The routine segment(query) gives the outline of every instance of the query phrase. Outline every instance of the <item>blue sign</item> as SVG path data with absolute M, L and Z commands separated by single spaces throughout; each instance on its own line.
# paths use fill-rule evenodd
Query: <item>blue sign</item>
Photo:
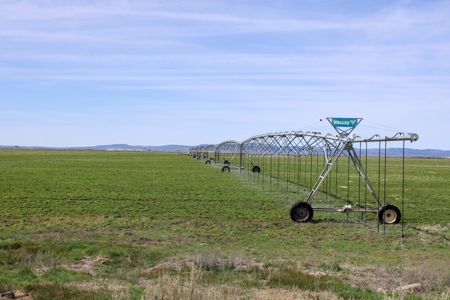
M 353 128 L 357 126 L 358 124 L 358 119 L 356 118 L 332 118 L 331 120 L 331 124 L 335 127 L 348 127 Z

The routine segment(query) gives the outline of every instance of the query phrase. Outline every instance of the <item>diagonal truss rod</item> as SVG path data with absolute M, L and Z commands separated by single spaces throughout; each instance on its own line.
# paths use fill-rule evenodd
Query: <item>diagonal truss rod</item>
M 336 145 L 336 147 L 333 152 L 327 160 L 325 166 L 314 185 L 310 192 L 306 201 L 309 204 L 311 204 L 314 197 L 317 193 L 322 185 L 324 181 L 331 171 L 333 167 L 342 153 L 347 147 L 348 145 L 352 145 L 348 139 L 346 139 L 340 143 Z M 328 149 L 323 149 L 326 154 L 327 150 Z
M 375 201 L 377 202 L 378 206 L 379 207 L 383 206 L 382 205 L 379 200 L 378 196 L 377 196 L 375 191 L 371 184 L 366 172 L 363 166 L 352 145 L 351 143 L 348 148 L 348 154 L 356 169 L 360 175 Z

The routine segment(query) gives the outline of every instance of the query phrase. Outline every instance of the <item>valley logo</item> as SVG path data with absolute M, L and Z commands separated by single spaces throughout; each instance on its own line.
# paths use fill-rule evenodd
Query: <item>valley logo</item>
M 355 127 L 358 123 L 358 119 L 354 118 L 333 118 L 331 122 L 334 127 L 351 127 L 351 128 Z

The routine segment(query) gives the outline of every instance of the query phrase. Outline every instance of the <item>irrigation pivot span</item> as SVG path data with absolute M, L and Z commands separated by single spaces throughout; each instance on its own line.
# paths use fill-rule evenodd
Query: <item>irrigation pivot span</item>
M 222 172 L 229 172 L 233 170 L 238 170 L 243 178 L 250 179 L 260 183 L 263 187 L 279 191 L 281 185 L 286 194 L 286 198 L 291 198 L 294 193 L 297 198 L 301 195 L 300 190 L 305 191 L 306 199 L 298 200 L 291 206 L 290 216 L 293 221 L 301 223 L 312 221 L 314 211 L 353 212 L 376 213 L 379 224 L 396 224 L 400 222 L 403 208 L 404 192 L 404 150 L 406 141 L 415 142 L 419 139 L 418 134 L 398 132 L 390 136 L 382 136 L 375 134 L 368 138 L 362 138 L 351 133 L 362 122 L 362 118 L 330 118 L 326 118 L 338 134 L 323 134 L 319 132 L 307 132 L 297 131 L 263 134 L 251 137 L 242 142 L 232 141 L 226 141 L 218 145 L 190 149 L 190 156 L 206 159 L 206 162 L 222 165 Z M 387 180 L 386 171 L 388 162 L 387 155 L 388 144 L 402 142 L 402 170 L 401 193 L 402 209 L 386 200 Z M 378 150 L 376 161 L 378 165 L 370 175 L 367 171 L 368 145 Z M 346 158 L 347 163 L 342 173 L 342 166 L 338 172 L 339 158 Z M 357 192 L 350 192 L 351 183 L 358 181 Z M 338 191 L 345 187 L 348 194 L 343 197 Z M 372 204 L 367 203 L 366 193 L 374 200 Z M 374 187 L 370 178 L 375 178 L 378 188 Z M 314 201 L 318 194 L 321 198 L 317 204 Z M 342 207 L 337 206 L 345 198 Z M 360 201 L 363 192 L 364 200 Z M 351 171 L 350 164 L 354 167 Z M 380 194 L 384 195 L 381 200 Z

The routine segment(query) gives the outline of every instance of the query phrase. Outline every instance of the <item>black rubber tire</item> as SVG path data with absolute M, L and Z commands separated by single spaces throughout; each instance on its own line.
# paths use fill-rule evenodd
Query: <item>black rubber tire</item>
M 399 208 L 394 205 L 390 204 L 386 204 L 380 208 L 377 214 L 379 224 L 397 224 L 400 222 L 401 218 L 401 213 L 399 209 Z
M 214 161 L 214 158 L 210 158 L 210 161 Z
M 310 222 L 313 217 L 313 209 L 309 203 L 305 202 L 297 202 L 292 205 L 292 206 L 290 210 L 290 215 L 291 219 L 295 222 L 302 223 Z
M 211 164 L 211 161 L 209 160 L 207 160 L 206 159 L 205 164 Z
M 259 166 L 253 166 L 252 171 L 254 173 L 260 173 L 261 170 Z
M 228 166 L 223 166 L 222 168 L 222 172 L 226 173 L 230 172 L 230 167 Z
M 225 165 L 229 165 L 231 163 L 227 160 L 225 160 L 224 163 Z

